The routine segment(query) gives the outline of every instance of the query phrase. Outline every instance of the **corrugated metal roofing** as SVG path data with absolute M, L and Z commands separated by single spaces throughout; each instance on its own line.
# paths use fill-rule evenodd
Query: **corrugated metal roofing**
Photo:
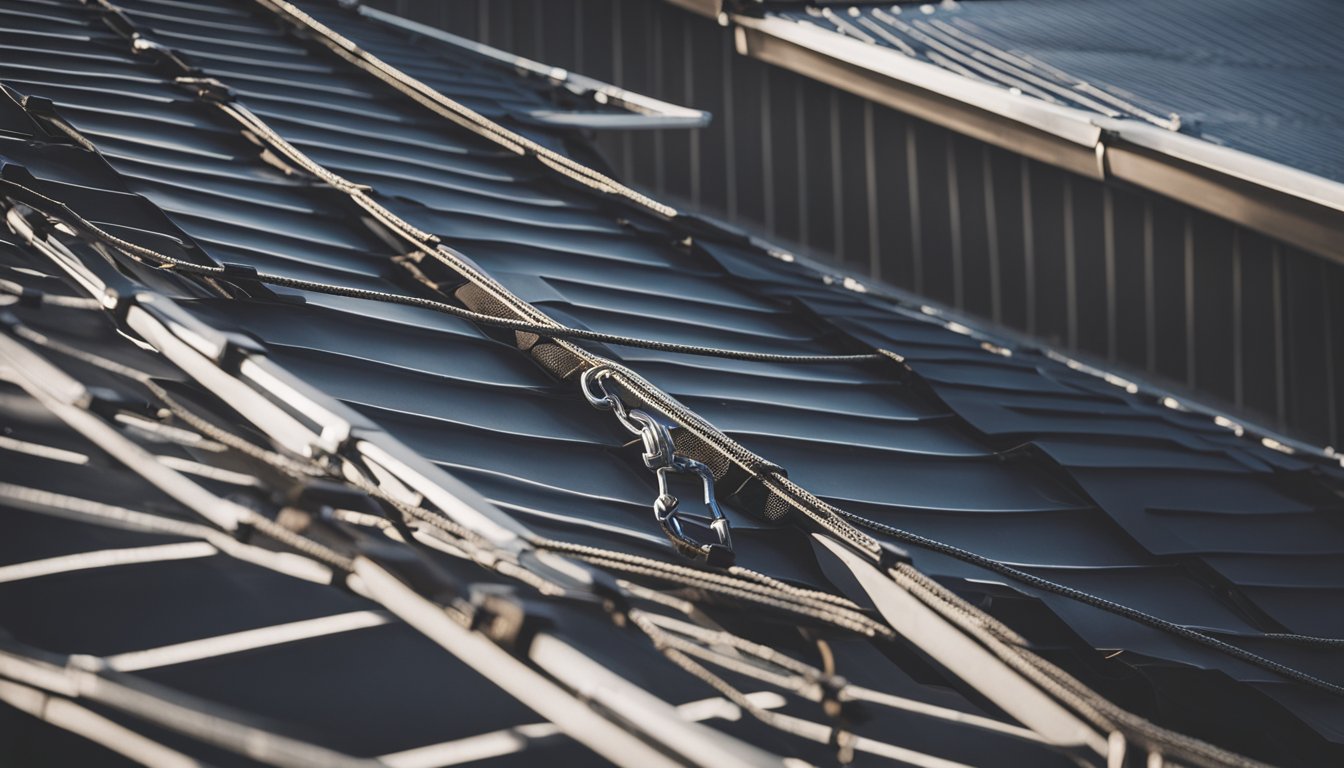
M 378 201 L 559 322 L 597 331 L 774 354 L 829 354 L 894 349 L 906 363 L 794 364 L 719 359 L 625 346 L 584 344 L 630 367 L 876 537 L 908 549 L 913 564 L 1023 633 L 1035 650 L 1140 714 L 1267 759 L 1316 759 L 1340 753 L 1344 573 L 1343 476 L 1335 459 L 1284 452 L 1211 419 L 1043 353 L 971 330 L 691 219 L 659 217 L 626 201 L 565 182 L 531 158 L 512 153 L 444 120 L 291 33 L 254 5 L 130 0 L 120 5 L 139 31 L 229 86 L 242 104 L 325 168 L 373 189 Z M 0 14 L 22 30 L 1 36 L 0 80 L 22 94 L 45 97 L 104 158 L 42 138 L 17 105 L 7 108 L 0 155 L 29 169 L 41 191 L 125 239 L 202 263 L 243 263 L 274 274 L 372 290 L 474 301 L 457 276 L 405 256 L 408 249 L 337 192 L 278 157 L 207 99 L 196 98 L 152 52 L 139 56 L 90 9 L 72 2 L 3 1 Z M 133 273 L 211 326 L 257 338 L 271 360 L 344 403 L 543 535 L 675 561 L 648 509 L 657 487 L 614 418 L 587 406 L 578 387 L 518 348 L 519 337 L 420 308 L 278 288 L 249 300 L 222 297 L 196 281 L 138 268 Z M 266 655 L 192 665 L 154 680 L 272 719 L 331 748 L 373 755 L 527 721 L 505 696 L 479 707 L 428 683 L 462 675 L 421 666 L 420 641 L 398 625 L 360 632 L 359 642 L 309 657 L 304 644 Z M 222 582 L 242 595 L 209 599 L 227 623 L 207 630 L 181 589 L 216 577 L 188 560 L 165 567 L 127 566 L 128 582 L 61 575 L 56 581 L 0 586 L 13 639 L 60 653 L 117 653 L 205 634 L 368 607 L 352 598 L 289 596 L 231 566 Z M 740 564 L 805 587 L 858 594 L 798 528 L 764 521 L 759 503 L 720 486 Z M 70 468 L 8 451 L 0 481 L 86 491 L 109 503 L 148 508 L 153 492 L 98 460 L 77 483 Z M 496 73 L 475 72 L 444 63 L 401 62 L 506 124 L 540 98 Z M 903 648 L 890 666 L 864 644 L 846 639 L 840 663 L 854 679 L 898 680 L 901 695 L 970 706 Z M 699 691 L 652 655 L 593 641 L 593 651 L 678 704 Z M 1039 762 L 991 743 L 891 725 L 907 745 L 969 762 Z M 86 348 L 153 369 L 156 358 L 128 348 L 99 323 L 65 326 L 45 309 L 31 322 Z M 91 450 L 10 391 L 5 422 L 15 440 Z M 343 10 L 312 3 L 303 6 L 378 55 L 398 50 L 398 32 L 353 23 Z M 4 564 L 25 562 L 62 534 L 27 516 Z M 51 555 L 124 545 L 80 529 L 91 548 L 63 538 Z M 51 272 L 15 241 L 3 249 L 6 264 Z M 569 152 L 575 138 L 519 121 L 528 134 Z M 358 715 L 334 705 L 353 690 L 374 704 Z M 116 642 L 102 625 L 144 611 Z M 317 660 L 364 680 L 335 686 Z M 55 282 L 12 270 L 5 278 L 47 287 Z

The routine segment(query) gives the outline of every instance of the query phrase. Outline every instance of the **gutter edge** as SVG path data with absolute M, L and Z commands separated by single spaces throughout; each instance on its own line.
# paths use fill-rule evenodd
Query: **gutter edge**
M 1079 109 L 1054 105 L 975 81 L 893 51 L 802 24 L 782 20 L 732 15 L 737 53 L 784 68 L 940 126 L 1027 157 L 1099 181 L 1126 182 L 1187 204 L 1339 263 L 1344 263 L 1344 184 L 1238 150 L 1153 126 L 1138 120 L 1112 118 Z

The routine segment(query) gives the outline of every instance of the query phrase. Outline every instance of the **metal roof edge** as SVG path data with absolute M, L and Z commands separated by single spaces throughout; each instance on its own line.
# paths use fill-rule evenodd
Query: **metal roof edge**
M 1264 158 L 1134 120 L 1111 118 L 1082 110 L 1050 104 L 961 76 L 927 63 L 820 28 L 780 19 L 731 16 L 738 53 L 790 70 L 927 121 L 1010 151 L 1093 179 L 1122 181 L 1156 192 L 1335 261 L 1344 262 L 1344 184 Z
M 534 61 L 427 25 L 361 4 L 357 11 L 362 17 L 434 40 L 474 54 L 523 76 L 543 79 L 576 95 L 590 95 L 595 104 L 615 106 L 627 110 L 628 115 L 554 111 L 538 113 L 534 116 L 554 125 L 594 129 L 640 130 L 705 127 L 712 119 L 711 113 L 670 103 L 557 67 Z
M 1294 196 L 1325 207 L 1344 212 L 1344 183 L 1339 182 L 1237 149 L 1220 145 L 1192 136 L 1165 130 L 1136 120 L 1095 117 L 1094 122 L 1123 140 L 1187 162 L 1193 163 L 1266 188 Z
M 964 77 L 932 64 L 913 59 L 893 50 L 882 48 L 811 25 L 773 18 L 759 18 L 736 15 L 730 19 L 736 28 L 747 31 L 745 43 L 748 51 L 752 50 L 752 32 L 803 46 L 832 58 L 850 63 L 909 87 L 929 91 L 1004 118 L 1027 124 L 1036 129 L 1078 145 L 1093 147 L 1100 136 L 1101 128 L 1092 122 L 1093 113 L 1075 108 L 1057 105 Z M 744 36 L 738 34 L 738 51 L 743 54 Z

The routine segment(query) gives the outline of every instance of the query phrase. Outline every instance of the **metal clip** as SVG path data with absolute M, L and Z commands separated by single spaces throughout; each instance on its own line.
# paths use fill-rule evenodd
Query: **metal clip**
M 608 392 L 602 382 L 611 376 L 613 372 L 608 366 L 595 366 L 586 370 L 581 376 L 580 383 L 583 393 L 590 404 L 596 409 L 613 411 L 627 429 L 636 434 L 641 432 L 642 426 L 634 424 L 630 419 L 628 410 L 623 401 L 616 395 Z
M 644 448 L 643 459 L 646 467 L 652 470 L 659 471 L 673 464 L 676 459 L 674 445 L 668 429 L 663 425 L 643 411 L 637 409 L 629 412 L 628 417 L 631 422 L 641 425 L 639 431 Z
M 629 409 L 620 398 L 606 389 L 602 382 L 614 373 L 608 366 L 596 366 L 584 372 L 580 382 L 585 397 L 596 409 L 613 411 L 624 427 L 642 440 L 644 465 L 657 474 L 658 496 L 653 505 L 655 518 L 678 552 L 718 568 L 733 564 L 734 556 L 729 523 L 719 507 L 715 498 L 713 474 L 704 463 L 676 454 L 674 442 L 667 427 L 651 415 L 639 409 Z M 681 511 L 679 499 L 670 492 L 670 475 L 688 474 L 697 476 L 701 481 L 708 515 L 691 515 Z M 717 542 L 700 542 L 686 532 L 682 521 L 692 520 L 712 530 L 717 538 Z
M 659 467 L 656 471 L 659 489 L 659 495 L 653 505 L 655 518 L 678 551 L 692 558 L 704 561 L 711 566 L 725 567 L 733 563 L 735 556 L 731 540 L 730 525 L 717 503 L 715 496 L 713 474 L 705 464 L 685 457 L 676 457 L 671 465 Z M 687 514 L 679 509 L 679 499 L 670 493 L 669 478 L 670 474 L 695 474 L 701 479 L 704 495 L 703 502 L 711 515 L 707 516 Z M 708 526 L 718 538 L 718 542 L 704 543 L 697 541 L 686 533 L 682 523 L 684 517 Z

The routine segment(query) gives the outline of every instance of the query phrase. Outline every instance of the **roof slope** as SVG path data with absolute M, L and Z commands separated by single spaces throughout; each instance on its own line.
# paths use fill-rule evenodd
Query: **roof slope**
M 618 191 L 604 193 L 439 116 L 293 33 L 253 5 L 130 0 L 121 6 L 138 31 L 219 81 L 284 141 L 329 171 L 372 189 L 378 203 L 418 229 L 437 235 L 465 264 L 564 325 L 678 344 L 728 347 L 760 356 L 894 351 L 904 358 L 845 363 L 727 359 L 619 344 L 581 345 L 630 367 L 749 451 L 772 462 L 866 533 L 906 549 L 914 565 L 1013 626 L 1044 656 L 1139 713 L 1258 756 L 1320 759 L 1344 744 L 1339 601 L 1344 588 L 1341 474 L 1336 460 L 1283 450 L 1149 393 L 903 305 L 687 216 L 661 216 Z M 175 82 L 172 62 L 145 45 L 140 56 L 91 9 L 71 3 L 4 1 L 0 13 L 26 31 L 1 38 L 0 80 L 22 93 L 46 98 L 103 157 L 40 140 L 15 104 L 1 154 L 28 169 L 40 191 L 134 243 L 201 264 L 243 264 L 281 277 L 459 302 L 486 314 L 499 314 L 472 283 L 416 252 L 342 192 L 294 165 L 257 126 L 242 125 L 200 81 Z M 556 345 L 418 307 L 250 283 L 246 270 L 225 275 L 244 288 L 220 292 L 197 280 L 138 267 L 134 278 L 171 297 L 208 327 L 242 332 L 262 343 L 267 359 L 329 394 L 542 535 L 676 562 L 648 511 L 658 487 L 612 415 L 589 408 Z M 867 601 L 797 526 L 783 525 L 734 463 L 706 449 L 734 535 L 738 563 L 792 584 Z M 379 743 L 319 705 L 294 700 L 265 711 L 333 747 L 370 755 L 433 741 L 398 726 L 396 743 Z M 200 629 L 180 620 L 103 648 L 77 628 L 47 628 L 53 612 L 28 609 L 10 630 L 18 641 L 52 650 L 105 654 L 176 641 L 156 633 Z M 971 708 L 960 696 L 915 681 L 942 681 L 902 646 L 888 666 L 866 644 L 845 640 L 849 676 L 899 681 L 900 694 Z M 517 88 L 450 72 L 434 82 L 505 122 L 514 114 Z M 1015 762 L 1006 747 L 927 732 L 907 743 L 954 759 Z M 274 667 L 219 668 L 183 687 L 207 693 L 221 680 L 288 674 L 299 650 Z M 677 703 L 694 698 L 666 665 L 646 685 Z M 350 24 L 339 29 L 376 52 L 391 33 Z M 6 263 L 49 272 L 24 249 L 9 247 Z M 59 445 L 64 433 L 37 425 L 27 442 Z M 526 127 L 552 147 L 569 148 L 571 138 Z M 603 640 L 590 648 L 614 666 L 624 657 Z M 477 720 L 515 726 L 519 717 L 492 709 Z M 694 430 L 680 424 L 678 446 L 703 448 Z M 33 523 L 25 538 L 33 548 L 55 535 Z M 31 473 L 7 462 L 0 479 L 14 484 Z M 343 10 L 305 3 L 320 19 L 342 19 Z M 41 593 L 9 599 L 57 605 L 63 598 Z M 131 484 L 119 503 L 135 505 L 145 488 Z M 253 686 L 228 704 L 257 707 Z M 99 496 L 122 481 L 92 477 Z M 376 654 L 349 648 L 331 658 L 354 659 Z M 379 704 L 411 706 L 392 690 Z M 415 707 L 442 707 L 427 691 Z M 128 590 L 164 578 L 148 572 Z M 287 611 L 305 600 L 275 599 Z M 285 612 L 276 623 L 313 615 Z M 632 675 L 647 665 L 631 654 Z

